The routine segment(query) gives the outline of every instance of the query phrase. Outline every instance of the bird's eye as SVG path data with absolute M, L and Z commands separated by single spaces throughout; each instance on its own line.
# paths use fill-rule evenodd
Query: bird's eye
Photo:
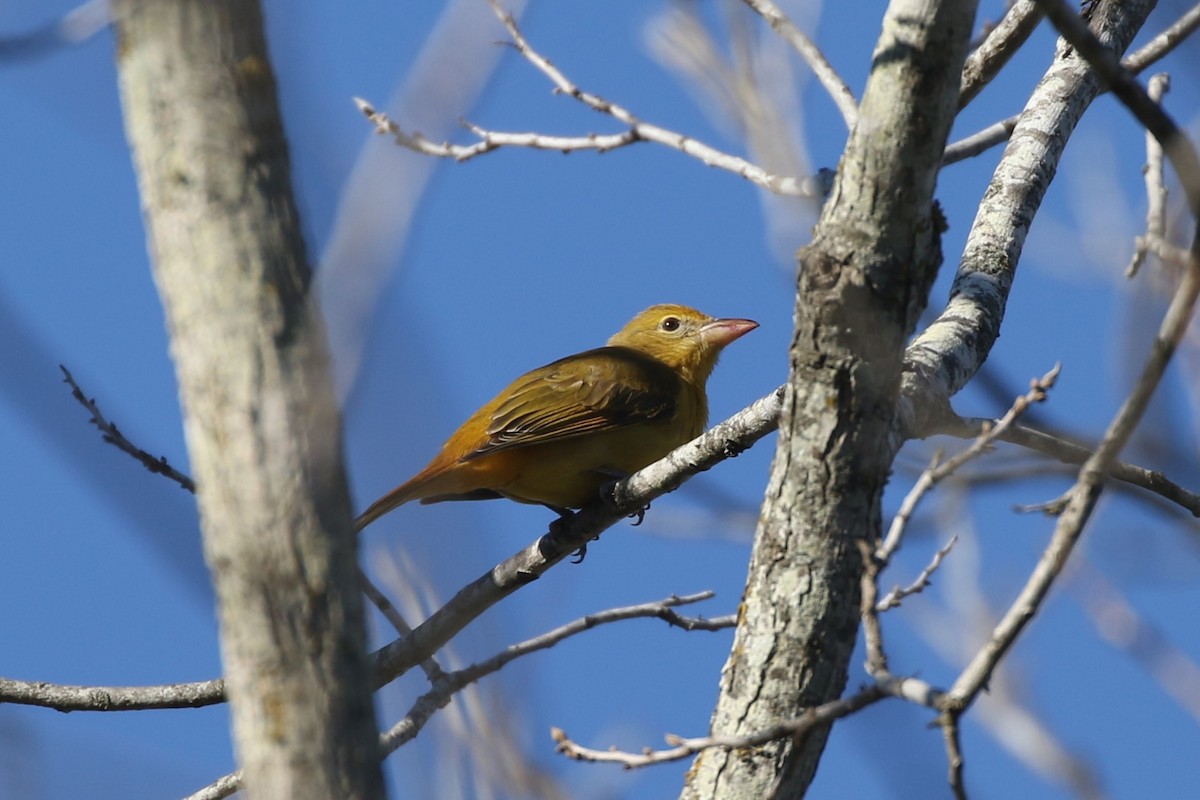
M 666 316 L 660 323 L 660 329 L 667 332 L 673 332 L 679 329 L 681 322 L 679 318 L 674 316 Z

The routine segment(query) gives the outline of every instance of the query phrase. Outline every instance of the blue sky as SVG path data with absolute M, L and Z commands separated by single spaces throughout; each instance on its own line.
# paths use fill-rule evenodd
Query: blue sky
M 0 64 L 0 177 L 0 434 L 6 558 L 0 560 L 0 676 L 84 684 L 135 684 L 207 679 L 220 673 L 215 623 L 192 497 L 103 443 L 61 381 L 60 362 L 134 442 L 186 469 L 179 408 L 161 310 L 150 274 L 134 176 L 122 130 L 111 38 L 104 33 L 78 46 Z M 709 385 L 713 422 L 768 392 L 786 378 L 796 240 L 772 240 L 756 188 L 663 147 L 644 145 L 602 155 L 504 151 L 464 164 L 392 159 L 365 180 L 380 196 L 427 168 L 429 182 L 368 315 L 345 319 L 332 308 L 330 325 L 364 331 L 360 370 L 345 390 L 346 459 L 358 508 L 418 470 L 461 419 L 522 371 L 602 342 L 635 312 L 656 302 L 684 302 L 716 315 L 754 317 L 762 327 L 728 349 Z M 1094 439 L 1124 395 L 1162 306 L 1146 285 L 1120 278 L 1144 213 L 1142 134 L 1112 99 L 1102 98 L 1080 127 L 1030 237 L 1002 335 L 988 366 L 1013 395 L 1059 360 L 1064 372 L 1040 420 Z M 657 622 L 633 621 L 597 630 L 517 663 L 482 684 L 535 764 L 555 777 L 572 798 L 673 797 L 687 763 L 635 772 L 570 762 L 552 753 L 551 724 L 589 746 L 661 746 L 663 733 L 705 733 L 731 633 L 684 633 Z M 718 596 L 692 611 L 715 617 L 736 608 L 773 443 L 773 438 L 655 503 L 643 526 L 612 528 L 579 566 L 562 565 L 478 621 L 454 647 L 467 662 L 592 611 L 706 589 Z M 433 34 L 442 3 L 331 4 L 297 0 L 265 4 L 303 221 L 315 262 L 328 253 L 338 209 L 363 146 L 384 147 L 349 101 L 358 95 L 384 106 Z M 1099 638 L 1075 585 L 1060 587 L 1005 666 L 1030 710 L 1071 750 L 1090 760 L 1111 797 L 1195 797 L 1200 779 L 1185 757 L 1200 748 L 1198 723 L 1131 659 Z M 0 708 L 0 796 L 43 799 L 169 797 L 195 791 L 233 766 L 224 709 L 83 715 L 5 706 Z M 965 605 L 954 587 L 978 589 L 998 613 L 1014 595 L 1048 537 L 1053 521 L 1010 508 L 1051 499 L 1069 484 L 1057 477 L 987 483 L 956 505 L 927 505 L 885 584 L 908 582 L 949 534 L 943 520 L 975 529 L 979 550 L 957 549 L 933 589 L 884 617 L 893 670 L 948 684 L 959 666 L 929 642 L 964 638 L 960 619 L 937 612 Z M 606 3 L 532 3 L 521 24 L 529 40 L 579 84 L 663 125 L 740 155 L 745 150 L 650 53 L 646 31 L 667 5 L 625 0 Z M 1196 528 L 1124 494 L 1107 498 L 1084 544 L 1089 561 L 1191 661 L 1200 660 Z M 364 557 L 382 561 L 402 551 L 442 599 L 545 530 L 546 511 L 507 503 L 403 508 L 374 526 L 364 540 Z M 902 798 L 946 795 L 941 739 L 924 710 L 891 701 L 837 727 L 812 796 Z M 620 129 L 562 96 L 514 52 L 503 48 L 481 100 L 455 112 L 489 128 L 574 134 Z M 1174 368 L 1135 458 L 1195 488 L 1197 432 L 1185 373 Z M 969 785 L 982 798 L 1071 796 L 1061 785 L 1039 778 L 969 715 L 964 734 Z M 828 4 L 815 37 L 860 95 L 883 3 Z M 998 150 L 944 171 L 937 193 L 951 224 L 932 310 L 940 305 Z M 954 131 L 959 136 L 1018 110 L 1049 59 L 1054 38 L 1043 28 L 1007 73 L 968 109 Z M 388 763 L 395 797 L 439 797 L 458 766 L 438 747 L 447 730 L 439 722 Z M 813 165 L 835 167 L 846 133 L 832 105 L 809 81 L 799 123 Z M 1195 48 L 1166 62 L 1175 79 L 1167 105 L 1184 124 L 1196 120 Z M 0 7 L 0 31 L 24 32 L 73 8 L 69 2 L 14 2 Z M 902 454 L 884 512 L 893 511 L 932 447 L 916 442 Z M 380 698 L 382 723 L 395 722 L 423 686 L 410 676 Z M 954 403 L 963 414 L 999 415 L 1003 403 L 972 387 Z M 442 67 L 462 71 L 498 54 L 487 44 Z M 1181 8 L 1164 2 L 1146 30 L 1161 30 Z M 720 5 L 700 4 L 708 19 L 721 20 Z M 867 679 L 856 656 L 850 685 Z M 980 14 L 993 19 L 1002 4 L 989 1 Z

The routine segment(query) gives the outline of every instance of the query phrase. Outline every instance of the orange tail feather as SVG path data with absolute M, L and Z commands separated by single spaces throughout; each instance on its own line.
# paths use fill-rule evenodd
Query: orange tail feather
M 413 500 L 421 499 L 428 495 L 429 485 L 446 471 L 445 466 L 435 461 L 410 479 L 389 492 L 370 505 L 355 521 L 355 531 L 359 532 L 376 520 L 402 505 Z

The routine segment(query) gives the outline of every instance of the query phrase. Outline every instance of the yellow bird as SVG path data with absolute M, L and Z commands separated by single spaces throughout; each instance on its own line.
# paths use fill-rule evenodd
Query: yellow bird
M 522 375 L 464 422 L 423 470 L 372 504 L 356 521 L 357 531 L 404 503 L 418 499 L 424 504 L 453 500 L 510 499 L 520 502 L 545 505 L 564 515 L 598 498 L 603 485 L 631 474 L 702 433 L 708 418 L 706 383 L 724 347 L 755 328 L 758 323 L 747 319 L 716 319 L 684 305 L 655 305 L 638 314 L 602 347 L 571 355 Z

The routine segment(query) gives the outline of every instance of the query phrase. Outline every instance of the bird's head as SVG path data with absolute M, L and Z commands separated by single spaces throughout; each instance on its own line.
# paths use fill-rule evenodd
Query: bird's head
M 711 317 L 687 306 L 668 304 L 654 305 L 638 314 L 608 341 L 608 345 L 626 347 L 645 353 L 679 371 L 683 378 L 698 386 L 703 387 L 716 364 L 721 351 L 726 345 L 759 326 L 756 322 L 746 319 L 728 318 L 720 319 Z

